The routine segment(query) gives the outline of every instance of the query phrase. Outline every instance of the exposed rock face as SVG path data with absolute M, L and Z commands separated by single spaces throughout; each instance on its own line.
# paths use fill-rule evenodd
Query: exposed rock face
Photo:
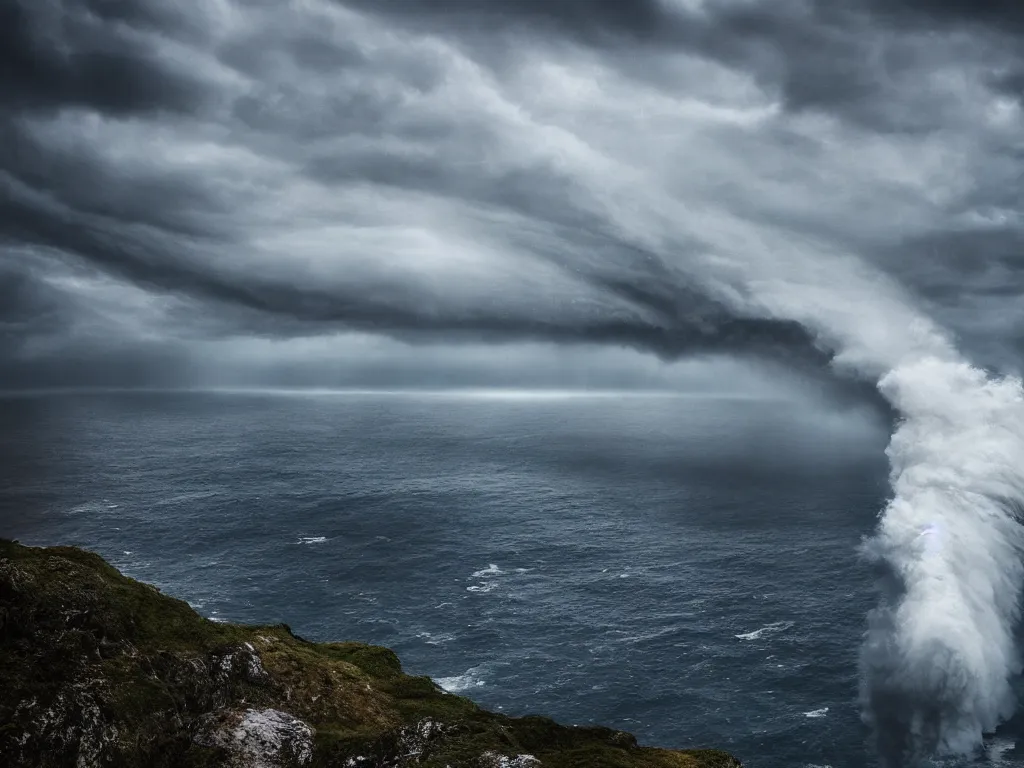
M 238 768 L 289 768 L 309 765 L 312 759 L 314 746 L 313 738 L 314 732 L 309 725 L 286 713 L 273 709 L 248 709 L 242 712 L 229 710 L 202 717 L 194 742 L 200 746 L 219 747 L 227 754 L 227 763 Z
M 664 750 L 640 747 L 631 735 L 609 729 L 566 727 L 542 717 L 511 718 L 481 710 L 468 700 L 445 692 L 427 678 L 404 675 L 397 657 L 388 649 L 353 643 L 310 643 L 294 636 L 286 626 L 250 627 L 207 622 L 184 603 L 125 577 L 96 556 L 71 547 L 28 548 L 0 539 L 0 765 L 25 768 L 122 766 L 272 768 L 611 768 L 734 768 L 739 762 L 717 750 Z
M 486 752 L 481 755 L 480 762 L 482 768 L 540 768 L 542 765 L 539 760 L 531 755 L 525 755 L 509 756 L 501 755 L 491 752 Z

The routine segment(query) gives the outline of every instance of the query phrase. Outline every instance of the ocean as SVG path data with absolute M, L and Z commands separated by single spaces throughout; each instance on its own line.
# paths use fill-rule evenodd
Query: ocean
M 0 534 L 32 545 L 73 544 L 97 551 L 130 576 L 158 585 L 214 620 L 287 624 L 311 640 L 360 640 L 396 649 L 409 673 L 430 675 L 445 687 L 507 714 L 541 713 L 567 723 L 597 723 L 632 731 L 645 743 L 669 747 L 712 746 L 730 750 L 750 768 L 876 766 L 858 703 L 858 658 L 868 612 L 878 599 L 872 573 L 858 553 L 889 493 L 885 452 L 890 424 L 870 410 L 784 400 L 698 395 L 532 392 L 71 392 L 0 397 Z M 983 764 L 1013 765 L 1013 728 L 991 740 Z

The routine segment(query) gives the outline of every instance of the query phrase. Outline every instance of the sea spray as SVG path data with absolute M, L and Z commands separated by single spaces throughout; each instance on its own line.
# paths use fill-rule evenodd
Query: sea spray
M 865 554 L 883 570 L 883 593 L 878 607 L 870 614 L 862 655 L 864 717 L 873 727 L 886 765 L 910 764 L 923 755 L 971 752 L 981 745 L 982 736 L 1011 714 L 1015 703 L 1010 681 L 1022 670 L 1014 633 L 1020 614 L 1024 531 L 1017 518 L 1024 502 L 1024 399 L 1020 379 L 993 377 L 963 362 L 925 355 L 890 371 L 880 380 L 879 389 L 902 417 L 887 451 L 891 464 L 892 498 L 883 511 L 876 535 L 864 544 Z

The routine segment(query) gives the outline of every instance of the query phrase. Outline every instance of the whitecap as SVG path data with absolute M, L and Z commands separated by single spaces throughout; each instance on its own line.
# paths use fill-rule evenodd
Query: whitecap
M 489 564 L 487 568 L 479 570 L 471 574 L 472 577 L 479 578 L 490 576 L 504 575 L 505 572 L 500 569 L 496 564 Z
M 481 582 L 480 584 L 467 587 L 466 590 L 470 592 L 481 593 L 487 593 L 492 591 L 498 587 L 498 583 L 493 581 L 488 582 Z
M 617 643 L 634 644 L 655 639 L 673 634 L 679 631 L 679 628 L 675 626 L 670 626 L 648 632 L 643 632 L 630 635 L 620 631 L 612 632 L 615 634 L 621 634 L 625 636 L 614 639 L 610 642 Z
M 781 621 L 771 623 L 756 630 L 746 633 L 736 634 L 735 637 L 742 640 L 757 640 L 767 636 L 782 632 L 794 626 L 795 622 L 791 621 Z
M 818 709 L 803 713 L 805 717 L 814 719 L 821 718 L 825 717 L 829 710 L 829 707 L 825 707 Z
M 474 670 L 469 670 L 465 674 L 457 676 L 440 678 L 436 678 L 435 681 L 441 688 L 450 693 L 458 693 L 475 688 L 484 686 L 486 682 L 470 674 Z
M 327 542 L 327 537 L 323 536 L 316 536 L 314 537 L 300 537 L 297 543 L 302 544 L 319 544 Z
M 106 499 L 101 501 L 91 501 L 82 503 L 69 508 L 64 512 L 69 515 L 86 514 L 101 514 L 116 509 L 120 505 L 108 503 Z
M 429 632 L 421 632 L 416 635 L 417 638 L 422 640 L 427 644 L 437 646 L 455 639 L 455 634 L 445 633 L 435 635 Z

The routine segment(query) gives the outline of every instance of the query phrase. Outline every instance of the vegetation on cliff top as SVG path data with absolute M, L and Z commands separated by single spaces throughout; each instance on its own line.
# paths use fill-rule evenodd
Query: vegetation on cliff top
M 244 626 L 211 622 L 199 616 L 186 603 L 161 594 L 156 588 L 125 577 L 95 554 L 71 547 L 29 548 L 0 538 L 0 763 L 13 766 L 304 766 L 466 768 L 721 768 L 740 765 L 731 755 L 715 750 L 664 750 L 638 746 L 632 735 L 600 727 L 565 727 L 543 717 L 514 718 L 484 711 L 467 699 L 444 692 L 428 678 L 406 675 L 391 650 L 357 643 L 312 643 L 295 636 L 287 626 Z

